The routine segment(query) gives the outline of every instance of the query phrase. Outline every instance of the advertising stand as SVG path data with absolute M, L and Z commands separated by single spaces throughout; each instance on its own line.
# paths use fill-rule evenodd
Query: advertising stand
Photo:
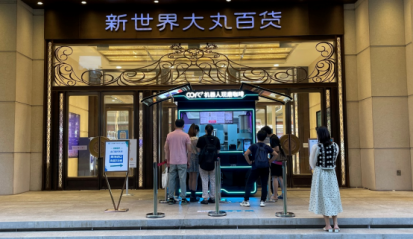
M 136 168 L 137 166 L 137 139 L 129 139 L 129 168 Z M 134 196 L 131 194 L 129 194 L 129 177 L 127 177 L 126 182 L 126 193 L 122 195 L 125 196 Z
M 119 209 L 119 208 L 123 193 L 127 180 L 129 172 L 129 140 L 115 140 L 113 141 L 107 141 L 105 147 L 104 175 L 109 191 L 112 201 L 114 209 L 108 209 L 104 212 L 126 212 L 130 209 Z M 115 203 L 109 182 L 107 176 L 107 172 L 125 172 L 126 174 L 125 180 L 122 189 L 117 205 Z

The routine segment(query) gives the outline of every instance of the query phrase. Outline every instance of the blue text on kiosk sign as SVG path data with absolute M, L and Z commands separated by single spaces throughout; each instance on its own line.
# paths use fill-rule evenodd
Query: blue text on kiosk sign
M 123 155 L 110 155 L 109 162 L 110 163 L 123 163 Z

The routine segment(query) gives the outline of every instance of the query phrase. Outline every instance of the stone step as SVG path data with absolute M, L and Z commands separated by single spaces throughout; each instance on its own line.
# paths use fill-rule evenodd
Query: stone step
M 223 217 L 217 218 L 205 216 L 204 220 L 195 216 L 193 218 L 189 216 L 185 218 L 173 218 L 149 219 L 123 220 L 116 219 L 110 220 L 77 220 L 73 221 L 69 220 L 65 221 L 6 221 L 0 222 L 0 232 L 11 231 L 41 231 L 62 230 L 66 231 L 73 230 L 117 230 L 115 229 L 124 230 L 161 229 L 240 229 L 247 228 L 251 229 L 262 228 L 275 228 L 280 229 L 299 228 L 303 229 L 308 228 L 317 228 L 325 226 L 323 217 L 309 218 L 278 218 L 274 216 L 273 218 L 257 218 L 245 217 L 239 218 Z M 343 228 L 413 228 L 413 218 L 339 218 L 339 225 Z
M 365 239 L 397 239 L 409 239 L 413 238 L 413 229 L 342 229 L 340 233 L 328 233 L 319 228 L 309 229 L 294 229 L 229 229 L 207 230 L 203 229 L 173 230 L 105 230 L 81 231 L 25 232 L 6 232 L 0 233 L 0 238 L 8 238 L 12 239 L 21 238 L 28 238 L 32 239 L 43 238 L 57 238 L 72 239 L 70 238 L 99 239 L 131 238 L 138 239 L 157 239 L 161 238 L 176 239 L 207 239 L 211 238 L 216 239 L 253 239 L 257 238 L 262 239 L 321 239 L 325 238 L 332 239 L 338 238 Z

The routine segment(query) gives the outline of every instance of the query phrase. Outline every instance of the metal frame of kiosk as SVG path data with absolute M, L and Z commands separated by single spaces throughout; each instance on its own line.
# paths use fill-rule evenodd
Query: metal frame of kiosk
M 250 91 L 232 90 L 211 90 L 209 91 L 189 91 L 174 95 L 174 101 L 177 102 L 178 118 L 184 118 L 185 122 L 184 130 L 187 131 L 192 123 L 196 123 L 200 129 L 199 136 L 205 135 L 204 129 L 207 124 L 212 124 L 214 127 L 214 134 L 220 139 L 221 145 L 220 158 L 222 175 L 221 188 L 221 193 L 225 196 L 239 196 L 244 194 L 248 171 L 251 167 L 246 161 L 243 154 L 248 147 L 256 142 L 256 127 L 255 122 L 256 117 L 255 106 L 258 99 L 258 94 Z M 210 115 L 213 119 L 218 112 L 221 116 L 221 122 L 212 120 L 201 119 L 202 115 Z M 251 193 L 255 194 L 258 190 L 255 182 Z M 198 115 L 199 120 L 195 120 L 189 116 L 189 114 Z M 227 119 L 227 114 L 232 115 L 231 119 Z M 197 194 L 201 193 L 199 189 Z M 225 116 L 224 120 L 221 115 Z

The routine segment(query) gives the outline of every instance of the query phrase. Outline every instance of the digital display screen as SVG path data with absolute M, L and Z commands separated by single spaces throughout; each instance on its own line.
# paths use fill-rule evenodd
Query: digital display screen
M 204 130 L 207 124 L 212 125 L 213 129 L 212 134 L 219 139 L 221 147 L 220 151 L 243 151 L 245 146 L 248 150 L 248 147 L 255 142 L 255 127 L 252 125 L 255 120 L 254 109 L 233 110 L 229 109 L 224 109 L 216 111 L 209 109 L 205 109 L 204 111 L 200 110 L 178 110 L 178 117 L 184 120 L 184 132 L 187 134 L 192 124 L 196 125 L 200 128 L 199 137 L 200 137 L 207 133 Z
M 243 151 L 246 152 L 249 148 L 251 145 L 251 140 L 244 140 L 244 147 Z
M 174 95 L 184 92 L 192 90 L 192 88 L 190 84 L 188 84 L 174 88 L 162 93 L 144 98 L 142 101 L 145 105 L 150 106 L 157 103 L 167 100 L 172 99 Z
M 265 89 L 259 86 L 248 84 L 243 82 L 240 89 L 242 90 L 246 90 L 257 93 L 259 96 L 276 101 L 284 104 L 285 103 L 291 100 L 292 100 L 292 98 L 284 94 L 279 93 L 271 90 Z
M 200 124 L 232 124 L 233 122 L 233 112 L 200 112 L 199 115 L 200 120 Z

